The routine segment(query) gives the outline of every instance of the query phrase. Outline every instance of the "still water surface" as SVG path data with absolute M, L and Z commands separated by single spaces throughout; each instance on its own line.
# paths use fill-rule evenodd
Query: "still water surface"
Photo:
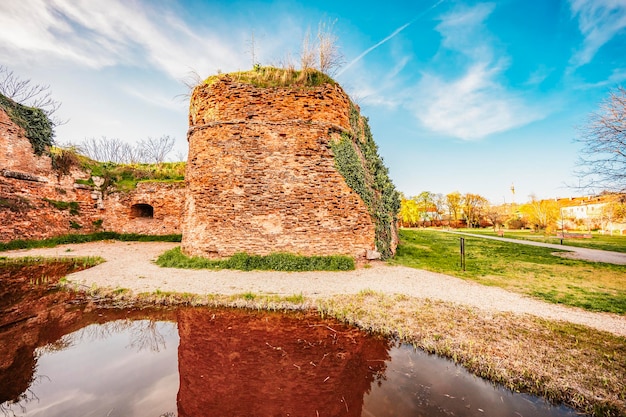
M 28 319 L 0 327 L 0 364 L 3 376 L 0 380 L 1 416 L 150 416 L 378 416 L 576 416 L 575 412 L 564 407 L 553 407 L 538 398 L 509 392 L 473 376 L 451 362 L 335 322 L 304 313 L 286 314 L 203 308 L 184 308 L 166 311 L 95 309 L 82 305 L 64 306 L 54 303 L 48 307 L 33 310 Z

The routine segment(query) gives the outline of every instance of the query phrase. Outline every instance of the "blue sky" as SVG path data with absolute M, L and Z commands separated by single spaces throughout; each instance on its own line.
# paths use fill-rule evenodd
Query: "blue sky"
M 582 194 L 569 186 L 579 184 L 573 173 L 578 152 L 576 125 L 580 127 L 612 88 L 626 84 L 626 0 L 502 0 L 491 2 L 440 0 L 418 0 L 402 2 L 281 1 L 117 0 L 5 0 L 0 3 L 0 62 L 22 77 L 50 86 L 53 96 L 64 104 L 57 114 L 70 122 L 56 129 L 56 141 L 63 143 L 104 136 L 132 142 L 168 134 L 178 139 L 172 157 L 186 153 L 187 105 L 183 80 L 193 71 L 204 78 L 215 73 L 249 69 L 252 65 L 250 40 L 254 32 L 256 61 L 264 65 L 298 64 L 298 54 L 306 30 L 315 31 L 320 22 L 332 22 L 346 63 L 334 75 L 368 118 L 381 154 L 398 189 L 410 196 L 426 190 L 445 194 L 453 191 L 479 193 L 494 202 L 525 202 L 531 193 L 542 199 Z

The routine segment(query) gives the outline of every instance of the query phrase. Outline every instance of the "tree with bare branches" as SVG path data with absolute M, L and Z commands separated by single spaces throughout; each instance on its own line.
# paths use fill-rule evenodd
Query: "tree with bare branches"
M 318 28 L 318 33 L 317 38 L 319 59 L 318 57 L 319 69 L 320 71 L 328 75 L 332 75 L 344 64 L 344 58 L 338 46 L 338 38 L 333 32 L 335 21 L 331 22 L 333 23 L 320 22 Z
M 315 46 L 311 38 L 310 28 L 307 30 L 303 39 L 300 54 L 300 65 L 302 70 L 312 69 L 316 67 Z
M 300 64 L 302 70 L 312 69 L 316 69 L 328 75 L 332 75 L 344 64 L 344 58 L 340 51 L 338 44 L 338 37 L 333 33 L 335 21 L 330 23 L 322 22 L 318 23 L 318 30 L 316 38 L 312 39 L 310 27 L 306 32 L 302 44 L 300 54 Z
M 602 102 L 598 112 L 591 114 L 586 124 L 580 128 L 579 137 L 575 140 L 582 144 L 576 173 L 582 180 L 581 186 L 585 188 L 609 190 L 619 192 L 626 192 L 626 89 L 620 87 L 610 92 L 609 97 Z
M 61 120 L 53 114 L 60 108 L 61 104 L 59 101 L 53 99 L 48 85 L 36 84 L 32 83 L 30 79 L 21 79 L 5 66 L 0 64 L 0 93 L 16 102 L 29 107 L 33 107 L 41 109 L 46 115 L 54 127 L 65 124 L 67 120 Z
M 145 140 L 141 140 L 138 144 L 142 158 L 144 162 L 161 164 L 160 163 L 164 162 L 166 156 L 172 151 L 175 141 L 176 140 L 168 135 L 164 135 L 158 138 L 154 138 L 150 137 Z
M 135 148 L 118 138 L 109 138 L 104 136 L 100 138 L 93 138 L 86 139 L 76 146 L 79 152 L 94 160 L 102 162 L 124 163 L 139 162 L 140 156 Z
M 154 138 L 150 137 L 144 140 L 140 140 L 135 147 L 117 138 L 110 138 L 106 137 L 86 139 L 76 146 L 81 153 L 97 161 L 118 163 L 122 164 L 135 163 L 154 163 L 158 164 L 162 163 L 173 148 L 175 143 L 175 138 L 168 135 L 164 135 L 158 138 Z

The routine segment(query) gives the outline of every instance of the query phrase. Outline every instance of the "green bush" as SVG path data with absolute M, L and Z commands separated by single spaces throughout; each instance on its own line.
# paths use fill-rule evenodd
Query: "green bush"
M 105 180 L 102 191 L 105 191 L 107 187 L 112 186 L 121 191 L 128 191 L 136 188 L 138 182 L 180 182 L 184 181 L 184 177 L 186 162 L 177 162 L 154 164 L 137 163 L 129 164 L 121 164 L 110 162 L 99 162 L 82 156 L 81 165 L 83 169 L 90 172 L 92 176 L 102 177 Z M 75 182 L 87 185 L 94 186 L 93 179 L 87 180 L 78 180 Z
M 42 199 L 52 206 L 60 210 L 69 210 L 70 215 L 78 215 L 80 212 L 80 207 L 78 202 L 69 202 L 53 200 L 46 198 Z
M 246 271 L 257 270 L 288 271 L 346 271 L 355 269 L 354 259 L 348 256 L 303 256 L 285 253 L 276 253 L 264 256 L 238 253 L 229 258 L 223 259 L 208 259 L 200 257 L 190 257 L 183 254 L 179 246 L 162 254 L 155 262 L 160 266 L 187 269 L 233 269 Z

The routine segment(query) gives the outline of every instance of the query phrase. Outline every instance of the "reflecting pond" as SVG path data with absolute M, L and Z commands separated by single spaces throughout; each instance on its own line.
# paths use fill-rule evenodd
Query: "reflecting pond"
M 310 313 L 278 313 L 206 308 L 180 308 L 173 310 L 151 310 L 105 309 L 72 299 L 70 294 L 52 291 L 47 285 L 27 283 L 27 292 L 7 294 L 8 285 L 3 281 L 0 310 L 0 415 L 15 416 L 151 416 L 378 416 L 577 416 L 572 409 L 551 406 L 537 397 L 512 393 L 474 376 L 449 361 Z

